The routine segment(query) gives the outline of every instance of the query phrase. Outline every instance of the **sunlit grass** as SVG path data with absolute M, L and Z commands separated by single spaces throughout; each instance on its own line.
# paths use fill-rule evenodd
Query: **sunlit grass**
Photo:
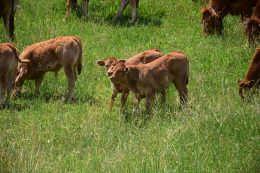
M 224 21 L 225 33 L 224 37 L 216 36 L 205 37 L 201 34 L 199 9 L 202 3 L 194 3 L 190 0 L 167 1 L 145 0 L 140 1 L 139 20 L 134 25 L 129 23 L 131 9 L 127 9 L 119 23 L 115 25 L 111 24 L 112 18 L 118 8 L 119 1 L 91 0 L 88 20 L 83 21 L 74 12 L 64 23 L 65 5 L 64 0 L 43 1 L 27 1 L 21 0 L 16 16 L 16 38 L 15 43 L 20 51 L 32 43 L 63 35 L 76 35 L 81 37 L 84 52 L 83 71 L 76 84 L 76 90 L 77 102 L 68 104 L 62 102 L 62 97 L 65 92 L 67 82 L 63 71 L 61 69 L 57 81 L 52 73 L 46 75 L 38 98 L 34 96 L 34 81 L 27 81 L 23 89 L 22 97 L 12 102 L 11 109 L 0 110 L 0 172 L 135 172 L 257 172 L 259 168 L 259 129 L 260 101 L 259 96 L 255 96 L 249 101 L 242 102 L 238 94 L 237 80 L 243 78 L 255 49 L 247 47 L 242 25 L 239 17 L 228 16 Z M 166 104 L 161 107 L 159 97 L 154 105 L 154 116 L 149 122 L 144 121 L 143 114 L 145 107 L 142 101 L 138 115 L 134 118 L 125 121 L 119 113 L 120 98 L 116 101 L 113 111 L 108 111 L 111 89 L 105 70 L 100 68 L 95 64 L 96 60 L 110 56 L 115 56 L 122 59 L 130 57 L 149 48 L 159 48 L 165 53 L 177 50 L 183 51 L 188 55 L 190 62 L 189 99 L 189 106 L 183 110 L 179 109 L 178 95 L 174 87 L 169 87 Z M 0 22 L 0 42 L 4 42 L 6 38 L 2 22 Z M 133 96 L 129 97 L 126 115 L 131 115 Z

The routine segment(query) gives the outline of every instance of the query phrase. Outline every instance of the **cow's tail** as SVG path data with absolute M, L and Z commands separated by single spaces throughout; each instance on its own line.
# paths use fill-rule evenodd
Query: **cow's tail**
M 78 62 L 77 65 L 78 63 L 77 67 L 78 75 L 80 75 L 82 71 L 82 45 L 79 37 L 73 37 L 73 39 L 77 44 L 79 46 L 79 50 L 80 52 L 79 53 Z

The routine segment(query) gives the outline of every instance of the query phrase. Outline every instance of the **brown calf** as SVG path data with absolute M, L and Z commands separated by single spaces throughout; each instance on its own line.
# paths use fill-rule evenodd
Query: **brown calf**
M 255 5 L 257 0 L 211 0 L 208 6 L 209 7 L 203 7 L 201 10 L 202 15 L 202 19 L 203 33 L 206 34 L 212 34 L 216 33 L 221 34 L 223 33 L 223 26 L 222 22 L 225 16 L 229 14 L 234 15 L 241 15 L 241 18 L 250 17 L 252 13 L 252 10 Z
M 25 80 L 35 80 L 35 85 L 36 89 L 34 93 L 39 94 L 39 90 L 45 73 L 49 71 L 55 72 L 57 74 L 59 70 L 63 67 L 68 80 L 68 85 L 65 97 L 66 100 L 70 100 L 73 99 L 75 84 L 77 78 L 76 69 L 80 75 L 82 68 L 82 46 L 79 37 L 69 36 L 56 37 L 56 38 L 41 42 L 33 44 L 29 46 L 21 53 L 20 58 L 22 60 L 28 60 L 29 62 L 21 64 L 18 68 L 18 74 L 15 81 L 16 88 L 14 93 L 15 95 L 20 93 L 23 84 Z
M 137 14 L 137 10 L 139 2 L 139 0 L 121 0 L 120 7 L 116 15 L 114 16 L 113 21 L 114 22 L 115 22 L 119 19 L 118 18 L 122 16 L 122 14 L 126 7 L 129 3 L 129 1 L 132 9 L 131 12 L 131 20 L 134 21 L 136 20 Z M 71 9 L 75 9 L 77 5 L 77 0 L 67 0 L 66 7 L 67 7 L 66 12 L 66 19 L 70 14 Z M 82 0 L 82 16 L 85 17 L 87 16 L 88 12 L 88 8 L 89 0 Z
M 181 105 L 183 105 L 187 102 L 187 98 L 188 90 L 187 88 L 189 72 L 189 62 L 185 54 L 181 52 L 173 52 L 163 56 L 154 61 L 147 64 L 131 65 L 126 65 L 124 60 L 119 61 L 113 70 L 113 74 L 110 76 L 110 80 L 114 83 L 119 83 L 119 84 L 128 88 L 134 93 L 136 99 L 135 110 L 138 108 L 139 103 L 142 98 L 146 98 L 146 109 L 148 114 L 152 113 L 151 105 L 153 101 L 155 94 L 159 92 L 165 92 L 169 84 L 173 83 L 178 91 L 179 92 Z
M 126 64 L 136 65 L 139 64 L 145 64 L 153 61 L 156 59 L 157 59 L 163 55 L 160 51 L 159 49 L 152 49 L 145 51 L 138 54 L 126 60 Z M 123 111 L 129 93 L 129 89 L 123 85 L 119 85 L 121 84 L 115 82 L 111 82 L 112 88 L 112 93 L 110 105 L 110 110 L 112 110 L 113 105 L 114 101 L 117 96 L 118 93 L 122 93 L 121 100 L 121 111 Z M 98 60 L 97 63 L 100 66 L 105 66 L 107 70 L 108 77 L 112 75 L 114 66 L 118 63 L 118 60 L 115 58 L 111 57 L 104 60 Z
M 257 48 L 253 56 L 251 64 L 248 70 L 246 75 L 246 79 L 238 81 L 239 87 L 239 93 L 242 99 L 244 99 L 244 91 L 247 91 L 254 87 L 259 89 L 260 85 L 260 48 Z
M 0 18 L 3 18 L 6 32 L 7 33 L 9 42 L 12 42 L 14 39 L 14 17 L 16 9 L 17 4 L 17 0 L 0 0 Z
M 9 105 L 10 99 L 10 95 L 12 90 L 14 86 L 15 75 L 18 63 L 19 62 L 21 62 L 22 61 L 18 58 L 17 51 L 13 44 L 7 43 L 0 43 L 0 106 L 2 106 Z M 5 93 L 6 95 L 5 101 L 4 102 Z
M 250 18 L 246 18 L 246 20 L 244 22 L 245 32 L 248 37 L 248 43 L 251 45 L 255 46 L 258 43 L 256 42 L 260 42 L 260 0 L 258 0 L 256 6 L 254 10 L 254 12 Z

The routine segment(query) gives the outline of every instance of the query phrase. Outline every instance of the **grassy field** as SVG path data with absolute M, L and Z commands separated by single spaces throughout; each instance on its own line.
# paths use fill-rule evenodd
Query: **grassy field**
M 75 35 L 80 36 L 83 45 L 84 63 L 83 72 L 79 77 L 76 86 L 77 102 L 69 104 L 64 103 L 62 99 L 67 83 L 64 71 L 60 72 L 57 81 L 52 73 L 48 73 L 45 77 L 39 98 L 34 96 L 34 81 L 27 81 L 23 89 L 22 97 L 14 101 L 10 109 L 0 110 L 0 173 L 12 172 L 23 173 L 38 172 L 42 173 L 51 172 L 181 172 L 203 172 L 252 173 L 260 171 L 260 147 L 259 143 L 260 97 L 254 97 L 249 101 L 242 102 L 238 94 L 237 80 L 243 78 L 248 67 L 255 49 L 247 46 L 242 24 L 239 18 L 229 16 L 224 20 L 225 37 L 215 36 L 204 37 L 201 32 L 199 11 L 202 4 L 194 3 L 190 0 L 140 0 L 139 20 L 136 24 L 130 25 L 130 9 L 128 8 L 117 25 L 112 25 L 111 21 L 118 8 L 119 1 L 113 0 L 90 0 L 89 19 L 83 22 L 75 12 L 66 22 L 62 20 L 65 13 L 65 0 L 59 0 L 21 0 L 16 15 L 16 37 L 15 44 L 20 51 L 30 44 L 62 35 Z M 119 112 L 119 98 L 116 102 L 112 112 L 108 111 L 111 89 L 105 70 L 96 66 L 95 61 L 112 55 L 122 59 L 130 57 L 149 48 L 159 48 L 165 53 L 177 50 L 183 51 L 188 55 L 190 62 L 189 99 L 189 106 L 183 110 L 179 109 L 178 94 L 173 86 L 169 87 L 166 105 L 161 106 L 158 99 L 154 105 L 154 116 L 149 122 L 144 122 L 144 102 L 140 105 L 140 110 L 135 120 L 125 122 Z M 6 42 L 6 36 L 2 20 L 0 26 L 0 42 Z M 127 102 L 127 114 L 131 114 L 133 96 Z

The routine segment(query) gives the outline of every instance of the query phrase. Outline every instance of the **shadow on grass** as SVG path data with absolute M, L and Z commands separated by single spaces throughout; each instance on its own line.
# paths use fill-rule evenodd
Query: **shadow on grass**
M 135 114 L 133 113 L 131 109 L 129 109 L 122 114 L 121 113 L 121 117 L 124 123 L 130 123 L 135 126 L 138 127 L 142 128 L 147 126 L 151 120 L 152 121 L 154 119 L 160 119 L 160 121 L 166 121 L 164 122 L 175 121 L 179 116 L 179 115 L 184 113 L 185 111 L 190 109 L 190 107 L 181 108 L 179 105 L 172 106 L 167 104 L 163 105 L 158 103 L 153 107 L 153 115 L 151 116 L 146 114 L 145 108 L 141 107 L 138 110 Z
M 115 16 L 117 11 L 115 11 L 115 13 L 113 15 L 111 14 L 107 16 L 101 16 L 97 14 L 99 13 L 94 13 L 94 14 L 90 12 L 91 14 L 90 16 L 89 13 L 85 20 L 82 17 L 82 9 L 79 7 L 77 7 L 76 10 L 72 11 L 72 14 L 77 16 L 77 17 L 90 22 L 101 24 L 105 23 L 109 25 L 114 26 L 129 27 L 134 26 L 141 27 L 139 26 L 149 25 L 157 27 L 160 27 L 162 24 L 162 18 L 166 16 L 166 11 L 160 11 L 155 14 L 148 15 L 138 14 L 137 19 L 135 22 L 131 22 L 131 19 L 130 14 L 126 15 L 123 14 L 114 24 L 113 20 L 114 16 Z
M 33 106 L 33 102 L 38 101 L 42 101 L 47 103 L 54 102 L 62 102 L 65 104 L 79 104 L 86 103 L 90 106 L 98 104 L 100 104 L 100 102 L 98 99 L 91 95 L 81 96 L 76 96 L 76 98 L 70 101 L 66 101 L 64 98 L 64 94 L 60 93 L 45 92 L 40 94 L 39 96 L 36 95 L 32 92 L 28 93 L 24 93 L 20 96 L 14 99 L 17 100 L 28 100 L 31 102 L 21 103 L 15 103 L 15 100 L 10 106 L 3 108 L 5 109 L 9 109 L 13 110 L 20 111 L 31 108 Z

